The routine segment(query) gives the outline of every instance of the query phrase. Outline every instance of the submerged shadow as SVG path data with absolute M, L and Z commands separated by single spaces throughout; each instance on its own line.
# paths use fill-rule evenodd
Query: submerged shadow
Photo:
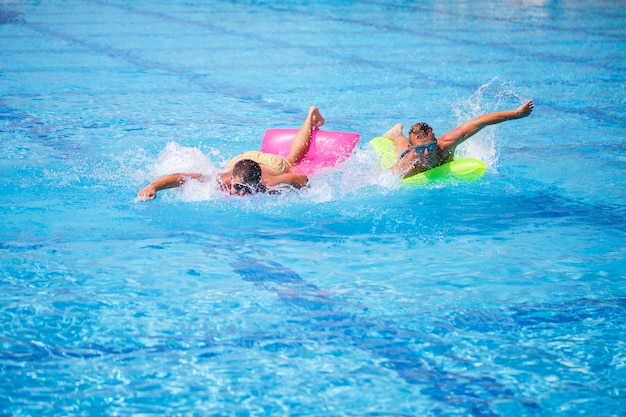
M 285 319 L 309 328 L 307 332 L 323 339 L 322 342 L 346 344 L 368 352 L 380 359 L 383 366 L 394 371 L 408 383 L 422 386 L 419 391 L 428 395 L 437 401 L 459 408 L 472 415 L 493 416 L 498 415 L 492 408 L 492 402 L 499 400 L 517 401 L 525 407 L 536 408 L 537 404 L 517 398 L 512 390 L 490 377 L 472 377 L 443 370 L 430 360 L 417 352 L 413 346 L 438 344 L 439 353 L 450 357 L 454 356 L 452 352 L 446 352 L 447 347 L 433 337 L 417 331 L 396 328 L 393 324 L 380 320 L 362 317 L 354 311 L 356 306 L 332 299 L 316 286 L 308 283 L 294 271 L 276 262 L 245 256 L 238 256 L 238 260 L 231 265 L 234 271 L 241 276 L 243 280 L 252 282 L 259 287 L 273 292 L 285 303 L 312 313 L 304 316 L 296 311 Z M 250 345 L 250 339 L 246 343 Z

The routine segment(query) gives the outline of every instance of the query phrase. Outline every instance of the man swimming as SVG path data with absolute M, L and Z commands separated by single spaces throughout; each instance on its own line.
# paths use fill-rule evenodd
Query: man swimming
M 455 129 L 439 137 L 435 137 L 432 129 L 427 123 L 416 123 L 409 130 L 409 137 L 404 136 L 402 132 L 403 128 L 402 124 L 397 124 L 382 136 L 393 140 L 399 156 L 398 163 L 391 168 L 393 172 L 405 178 L 436 167 L 453 160 L 456 147 L 487 126 L 497 124 L 505 121 L 523 118 L 531 114 L 533 107 L 533 101 L 529 100 L 517 109 L 485 114 L 466 122 Z
M 290 150 L 286 158 L 273 154 L 254 151 L 245 152 L 232 159 L 228 164 L 225 172 L 218 174 L 218 181 L 222 189 L 230 191 L 230 195 L 241 195 L 272 191 L 272 188 L 283 185 L 291 186 L 299 189 L 308 186 L 308 177 L 303 174 L 291 172 L 291 170 L 299 164 L 306 155 L 309 149 L 312 131 L 320 128 L 325 122 L 317 107 L 312 106 L 302 125 L 290 144 Z M 177 187 L 185 183 L 189 179 L 205 179 L 205 175 L 198 173 L 175 173 L 160 177 L 139 191 L 138 198 L 143 201 L 156 198 L 158 191 L 169 188 Z

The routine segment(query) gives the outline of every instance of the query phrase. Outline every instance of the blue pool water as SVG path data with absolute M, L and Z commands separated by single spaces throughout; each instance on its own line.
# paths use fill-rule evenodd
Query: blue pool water
M 9 1 L 0 2 L 0 217 L 0 415 L 85 415 L 522 416 L 623 415 L 626 408 L 626 110 L 626 4 L 618 1 L 385 1 L 95 1 Z M 207 184 L 192 182 L 184 189 L 161 192 L 157 201 L 136 202 L 137 191 L 158 175 L 176 171 L 217 172 L 232 155 L 258 147 L 266 128 L 299 126 L 310 105 L 318 105 L 330 130 L 357 131 L 364 137 L 352 158 L 338 168 L 313 176 L 309 190 L 277 196 L 232 199 Z M 530 117 L 488 128 L 464 144 L 458 153 L 486 160 L 490 168 L 479 182 L 403 188 L 379 171 L 367 142 L 396 124 L 428 121 L 439 135 L 480 113 L 513 108 L 532 97 L 536 109 Z

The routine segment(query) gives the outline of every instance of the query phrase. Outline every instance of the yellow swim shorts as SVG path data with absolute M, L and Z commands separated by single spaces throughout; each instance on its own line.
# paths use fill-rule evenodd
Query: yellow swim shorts
M 289 171 L 293 167 L 286 159 L 274 154 L 260 152 L 258 151 L 248 151 L 237 156 L 230 161 L 227 166 L 227 170 L 231 170 L 236 163 L 242 160 L 247 159 L 252 160 L 260 164 L 273 168 L 279 175 Z

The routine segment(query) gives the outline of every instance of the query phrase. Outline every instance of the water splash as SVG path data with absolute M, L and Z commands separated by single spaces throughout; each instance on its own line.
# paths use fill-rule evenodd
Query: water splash
M 302 204 L 321 204 L 363 194 L 365 189 L 374 189 L 378 193 L 385 193 L 390 190 L 397 189 L 400 185 L 396 178 L 388 171 L 383 171 L 380 167 L 380 163 L 373 149 L 368 144 L 362 144 L 347 161 L 336 167 L 324 169 L 311 176 L 309 186 L 304 190 L 294 190 L 287 187 L 278 195 L 254 197 L 251 207 L 258 206 L 261 201 L 265 207 L 291 203 Z M 146 168 L 136 170 L 134 177 L 138 182 L 146 184 L 158 177 L 173 173 L 203 173 L 204 177 L 196 180 L 191 179 L 178 189 L 158 193 L 165 198 L 171 198 L 188 202 L 227 199 L 232 198 L 220 188 L 216 180 L 218 174 L 224 169 L 225 161 L 213 162 L 216 157 L 220 157 L 219 151 L 211 149 L 207 151 L 197 147 L 186 147 L 170 141 L 152 162 L 141 149 L 125 157 L 126 162 L 120 162 L 121 165 L 142 165 Z
M 156 162 L 151 170 L 151 174 L 155 176 L 160 176 L 176 172 L 201 173 L 209 175 L 218 173 L 218 169 L 199 148 L 193 147 L 184 147 L 175 142 L 168 142 L 163 150 L 159 154 Z
M 465 122 L 483 114 L 515 108 L 521 104 L 527 99 L 513 83 L 502 80 L 498 76 L 479 87 L 471 96 L 452 105 L 452 110 L 456 120 L 456 125 L 460 125 Z M 500 151 L 496 134 L 497 126 L 493 125 L 484 129 L 458 147 L 456 151 L 457 157 L 470 157 L 484 161 L 493 171 L 497 165 Z
M 340 166 L 324 170 L 311 176 L 309 186 L 306 190 L 296 193 L 286 191 L 278 198 L 273 196 L 272 200 L 281 203 L 287 200 L 295 200 L 313 204 L 320 204 L 365 194 L 386 194 L 400 188 L 401 184 L 393 174 L 380 168 L 380 161 L 366 139 L 355 150 L 354 154 Z M 218 168 L 199 147 L 184 147 L 174 142 L 169 142 L 159 154 L 157 160 L 143 176 L 153 178 L 175 172 L 204 173 L 205 179 L 188 181 L 175 196 L 184 201 L 199 201 L 220 199 L 227 197 L 214 179 L 226 161 L 223 158 Z M 496 77 L 481 86 L 469 97 L 451 105 L 455 120 L 456 126 L 483 114 L 517 107 L 525 98 L 514 84 Z M 499 157 L 499 150 L 496 126 L 488 126 L 457 148 L 457 157 L 470 157 L 482 160 L 488 165 L 490 170 L 495 170 Z M 213 149 L 209 151 L 211 158 L 220 157 L 219 151 Z

